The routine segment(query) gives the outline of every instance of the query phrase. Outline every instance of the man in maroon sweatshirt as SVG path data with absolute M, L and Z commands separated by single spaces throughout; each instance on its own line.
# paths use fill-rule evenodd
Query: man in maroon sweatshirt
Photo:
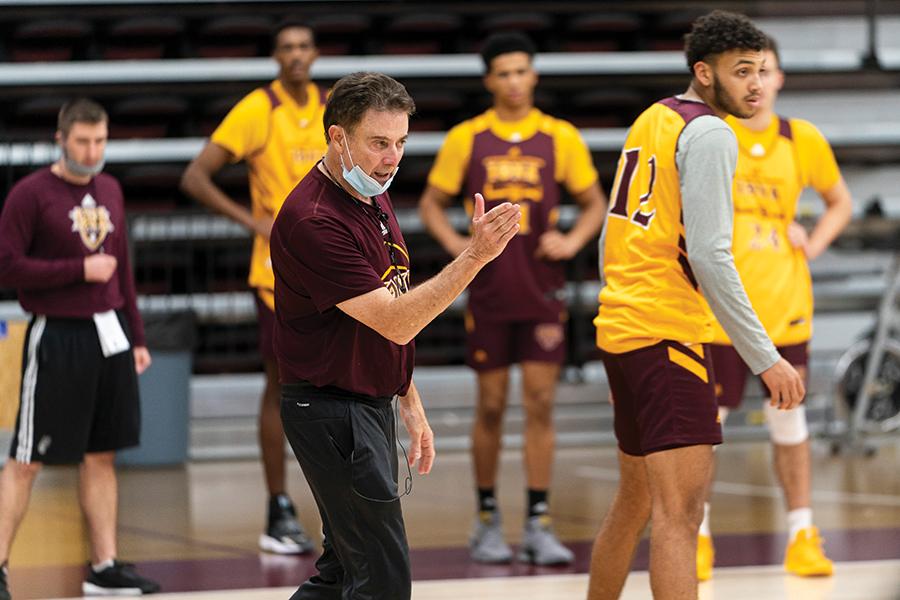
M 136 302 L 135 285 L 129 262 L 122 190 L 116 179 L 102 172 L 108 132 L 108 116 L 102 107 L 89 99 L 78 99 L 65 104 L 60 111 L 56 139 L 62 151 L 60 160 L 21 179 L 8 194 L 0 219 L 0 286 L 16 288 L 21 306 L 33 315 L 24 342 L 20 406 L 9 458 L 0 475 L 0 600 L 8 600 L 7 563 L 14 535 L 25 514 L 33 482 L 43 464 L 80 464 L 79 500 L 88 525 L 91 544 L 91 564 L 82 588 L 85 594 L 139 594 L 159 591 L 159 585 L 137 574 L 131 566 L 116 559 L 117 482 L 114 467 L 115 451 L 139 444 L 140 418 L 137 378 L 151 363 Z

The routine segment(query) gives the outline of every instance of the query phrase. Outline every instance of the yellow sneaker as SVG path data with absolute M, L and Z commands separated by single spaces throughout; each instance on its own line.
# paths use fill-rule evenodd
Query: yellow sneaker
M 706 581 L 711 579 L 715 555 L 711 537 L 702 535 L 698 535 L 697 552 L 697 577 L 699 581 Z
M 829 576 L 833 574 L 833 562 L 826 557 L 822 548 L 822 540 L 816 527 L 809 527 L 799 531 L 793 540 L 787 546 L 784 565 L 787 572 L 800 576 Z

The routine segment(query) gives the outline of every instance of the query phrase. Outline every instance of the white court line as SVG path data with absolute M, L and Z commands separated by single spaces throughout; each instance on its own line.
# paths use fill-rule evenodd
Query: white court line
M 855 504 L 869 506 L 900 507 L 900 496 L 895 495 L 849 492 L 829 490 L 812 489 L 812 498 L 817 501 L 844 504 Z M 769 498 L 781 498 L 782 492 L 778 486 L 767 486 L 734 482 L 715 481 L 713 488 L 713 492 L 733 495 Z M 618 481 L 620 472 L 616 469 L 588 466 L 580 466 L 575 469 L 576 476 L 588 479 L 593 479 L 603 481 Z

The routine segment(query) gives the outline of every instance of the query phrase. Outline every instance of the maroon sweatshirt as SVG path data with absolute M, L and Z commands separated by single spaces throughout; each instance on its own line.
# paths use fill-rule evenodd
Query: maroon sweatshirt
M 21 306 L 31 313 L 62 318 L 90 318 L 92 314 L 122 308 L 130 325 L 132 342 L 136 347 L 145 345 L 143 324 L 137 309 L 135 287 L 128 254 L 127 231 L 121 187 L 114 177 L 101 173 L 85 185 L 75 185 L 57 177 L 48 166 L 20 180 L 9 193 L 0 216 L 0 286 L 16 289 Z M 100 252 L 114 256 L 118 260 L 116 273 L 105 283 L 85 282 L 83 261 L 86 256 Z

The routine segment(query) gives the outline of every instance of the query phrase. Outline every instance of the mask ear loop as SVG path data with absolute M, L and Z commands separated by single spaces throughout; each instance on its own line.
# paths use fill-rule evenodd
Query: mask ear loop
M 351 485 L 354 494 L 363 499 L 368 501 L 382 503 L 391 503 L 399 500 L 403 497 L 411 494 L 413 486 L 413 479 L 406 449 L 399 437 L 399 409 L 396 397 L 392 400 L 394 419 L 394 430 L 396 443 L 399 444 L 404 456 L 404 462 L 408 473 L 404 482 L 404 492 L 389 499 L 378 499 L 367 496 L 357 491 L 355 487 Z M 352 469 L 352 453 L 351 455 L 351 471 Z M 352 480 L 352 472 L 351 474 L 351 482 Z
M 351 163 L 355 163 L 352 158 L 352 154 L 349 147 L 349 142 L 346 130 L 342 126 L 342 130 L 344 133 L 344 142 L 342 145 L 346 147 L 348 152 L 348 156 Z M 339 157 L 341 164 L 342 168 L 348 171 L 352 170 L 355 164 L 351 164 L 350 168 L 347 168 L 344 164 L 342 152 Z

